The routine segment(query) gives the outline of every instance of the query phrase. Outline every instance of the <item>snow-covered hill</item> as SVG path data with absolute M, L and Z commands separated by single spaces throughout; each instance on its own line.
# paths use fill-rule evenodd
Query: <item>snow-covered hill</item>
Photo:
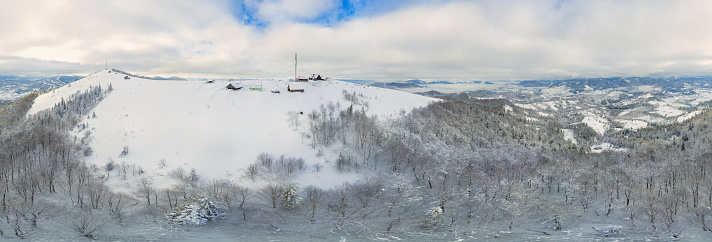
M 183 167 L 187 172 L 194 168 L 202 179 L 212 179 L 221 178 L 246 182 L 242 175 L 245 168 L 254 162 L 259 154 L 265 152 L 278 156 L 283 155 L 303 158 L 309 166 L 322 162 L 324 169 L 318 172 L 309 170 L 295 179 L 301 185 L 316 185 L 327 187 L 339 184 L 343 181 L 356 179 L 358 175 L 337 173 L 333 167 L 333 162 L 326 165 L 325 160 L 334 160 L 337 153 L 327 151 L 319 158 L 309 144 L 309 140 L 302 135 L 307 129 L 309 113 L 323 104 L 334 103 L 344 110 L 353 103 L 344 99 L 344 92 L 358 95 L 364 102 L 353 107 L 358 110 L 364 109 L 369 114 L 386 118 L 414 108 L 426 105 L 436 99 L 403 92 L 337 81 L 298 83 L 282 81 L 254 81 L 232 82 L 232 86 L 245 87 L 237 91 L 225 89 L 229 82 L 215 82 L 152 80 L 136 78 L 125 79 L 125 75 L 108 71 L 101 71 L 37 98 L 29 114 L 33 114 L 48 108 L 75 93 L 99 85 L 105 90 L 111 85 L 113 91 L 93 109 L 97 117 L 85 117 L 83 122 L 89 125 L 87 129 L 74 131 L 77 137 L 82 137 L 89 130 L 93 153 L 85 159 L 87 163 L 103 166 L 108 162 L 134 164 L 143 168 L 158 187 L 169 180 L 164 178 L 173 169 Z M 295 129 L 288 120 L 289 112 L 296 113 L 301 125 Z M 305 89 L 304 93 L 288 92 L 287 87 Z M 262 87 L 262 91 L 251 91 L 249 87 Z M 129 152 L 124 156 L 120 155 L 126 145 Z M 158 163 L 165 159 L 165 166 Z

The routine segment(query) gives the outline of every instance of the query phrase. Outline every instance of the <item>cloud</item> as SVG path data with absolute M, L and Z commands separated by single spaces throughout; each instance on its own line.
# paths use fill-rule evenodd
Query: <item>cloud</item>
M 189 1 L 88 1 L 4 1 L 0 3 L 0 21 L 8 24 L 0 26 L 0 53 L 4 66 L 0 71 L 21 70 L 53 74 L 94 72 L 108 59 L 110 67 L 151 75 L 170 75 L 275 78 L 286 79 L 293 75 L 293 54 L 298 51 L 301 74 L 319 73 L 336 78 L 391 80 L 420 79 L 470 79 L 489 80 L 644 75 L 666 73 L 671 75 L 712 74 L 712 30 L 712 16 L 705 11 L 712 8 L 712 2 L 704 1 L 447 1 L 383 1 L 365 0 L 347 1 L 317 0 L 301 1 L 279 0 L 212 1 L 208 3 Z M 31 65 L 37 61 L 55 64 Z M 245 22 L 245 15 L 254 20 Z
M 28 58 L 0 56 L 0 72 L 3 75 L 14 75 L 41 76 L 50 75 L 54 73 L 68 74 L 75 73 L 82 73 L 90 69 L 98 70 L 99 66 L 85 66 L 75 63 L 56 61 L 51 61 Z M 51 73 L 45 72 L 51 69 Z

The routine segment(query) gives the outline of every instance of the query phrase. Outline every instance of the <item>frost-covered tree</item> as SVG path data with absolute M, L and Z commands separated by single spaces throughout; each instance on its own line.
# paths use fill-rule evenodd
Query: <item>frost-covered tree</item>
M 171 212 L 166 215 L 166 219 L 179 224 L 196 225 L 201 225 L 207 222 L 220 220 L 226 216 L 222 209 L 213 201 L 207 197 L 199 196 L 193 196 L 191 200 L 182 206 L 178 207 L 175 211 Z
M 303 198 L 299 197 L 297 192 L 298 188 L 295 185 L 291 184 L 287 184 L 284 189 L 282 193 L 283 204 L 282 204 L 285 209 L 290 210 L 295 209 L 299 207 L 300 202 Z

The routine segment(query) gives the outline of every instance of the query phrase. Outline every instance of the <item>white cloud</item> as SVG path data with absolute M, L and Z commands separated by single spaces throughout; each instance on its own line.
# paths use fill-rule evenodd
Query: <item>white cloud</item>
M 320 73 L 337 78 L 402 80 L 407 79 L 523 79 L 634 75 L 654 73 L 685 74 L 712 74 L 712 30 L 712 16 L 706 12 L 712 8 L 712 2 L 701 1 L 417 1 L 385 12 L 364 16 L 358 14 L 344 22 L 334 22 L 328 25 L 307 21 L 338 10 L 336 2 L 324 0 L 294 1 L 283 0 L 245 1 L 246 6 L 253 9 L 257 18 L 268 24 L 261 28 L 246 24 L 230 10 L 234 4 L 226 1 L 199 3 L 192 1 L 79 1 L 0 1 L 0 22 L 9 23 L 0 26 L 0 59 L 14 64 L 0 66 L 0 72 L 7 73 L 29 70 L 33 61 L 45 61 L 36 72 L 67 72 L 88 73 L 102 68 L 106 58 L 112 67 L 147 74 L 170 74 L 286 78 L 292 77 L 294 52 L 300 53 L 300 69 L 307 73 Z

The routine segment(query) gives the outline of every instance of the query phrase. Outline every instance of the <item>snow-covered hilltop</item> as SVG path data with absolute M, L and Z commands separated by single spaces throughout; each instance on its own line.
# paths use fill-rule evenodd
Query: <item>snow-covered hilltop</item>
M 73 94 L 99 85 L 106 90 L 111 85 L 113 91 L 97 105 L 92 114 L 84 118 L 85 128 L 75 130 L 75 135 L 81 138 L 88 132 L 93 153 L 85 159 L 87 163 L 103 166 L 110 162 L 139 166 L 159 183 L 172 170 L 181 166 L 188 171 L 194 168 L 202 179 L 214 179 L 221 178 L 238 181 L 248 165 L 254 163 L 258 155 L 264 152 L 278 156 L 302 157 L 309 166 L 322 163 L 324 169 L 319 172 L 308 173 L 297 179 L 303 185 L 333 186 L 346 179 L 356 179 L 355 175 L 347 176 L 337 175 L 332 165 L 324 164 L 326 160 L 334 160 L 338 153 L 326 151 L 318 157 L 303 134 L 307 130 L 309 113 L 323 105 L 332 104 L 343 110 L 352 105 L 355 110 L 365 110 L 367 114 L 387 118 L 416 107 L 424 106 L 436 99 L 393 90 L 336 81 L 298 83 L 282 81 L 236 81 L 231 84 L 242 89 L 236 91 L 225 88 L 230 82 L 176 81 L 141 79 L 109 71 L 101 71 L 76 82 L 40 96 L 29 111 L 30 115 L 51 107 Z M 361 101 L 354 103 L 344 98 L 350 95 L 357 95 Z M 287 91 L 288 87 L 292 89 L 304 89 L 304 93 Z M 120 155 L 125 147 L 129 148 L 127 155 Z M 294 118 L 298 119 L 301 126 L 295 127 Z M 261 87 L 261 92 L 251 89 Z

